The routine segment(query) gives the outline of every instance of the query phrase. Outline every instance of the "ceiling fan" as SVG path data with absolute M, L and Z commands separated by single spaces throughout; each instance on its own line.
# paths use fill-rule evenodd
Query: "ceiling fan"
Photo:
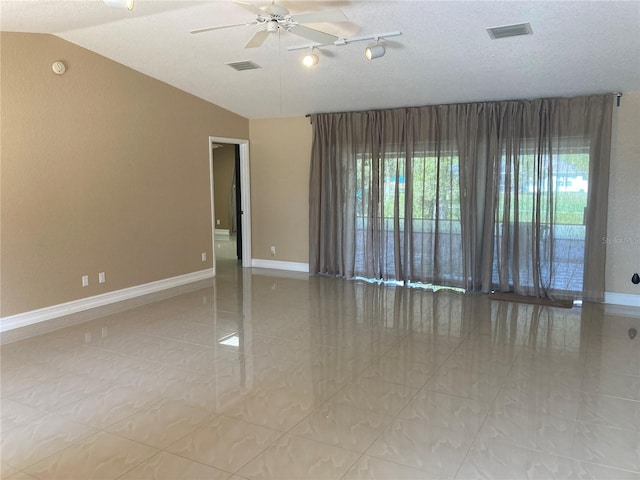
M 281 29 L 322 45 L 330 44 L 338 40 L 337 36 L 301 25 L 308 23 L 343 22 L 349 21 L 341 10 L 331 10 L 294 14 L 290 14 L 289 10 L 283 6 L 273 4 L 261 7 L 250 3 L 235 1 L 233 2 L 238 5 L 255 14 L 255 21 L 244 23 L 201 28 L 189 31 L 193 34 L 222 29 L 253 25 L 258 25 L 257 30 L 245 45 L 245 48 L 255 48 L 261 46 L 269 35 Z

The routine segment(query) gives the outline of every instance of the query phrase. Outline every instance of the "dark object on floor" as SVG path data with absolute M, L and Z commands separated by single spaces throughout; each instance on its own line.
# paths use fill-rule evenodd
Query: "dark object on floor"
M 636 336 L 637 334 L 637 330 L 634 328 L 630 328 L 628 332 L 629 338 L 633 340 Z
M 513 293 L 506 293 L 496 292 L 489 295 L 490 300 L 506 301 L 531 304 L 536 305 L 541 305 L 562 308 L 573 308 L 573 300 L 555 300 L 544 298 L 540 298 L 515 294 Z

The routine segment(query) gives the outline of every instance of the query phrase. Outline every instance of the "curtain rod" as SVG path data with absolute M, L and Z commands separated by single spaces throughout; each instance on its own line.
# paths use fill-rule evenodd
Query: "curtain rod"
M 622 92 L 613 92 L 612 95 L 616 97 L 616 103 L 617 107 L 620 107 L 621 101 L 623 94 Z M 305 114 L 305 118 L 310 118 L 312 114 Z M 412 107 L 395 107 L 398 108 L 414 108 Z M 388 110 L 386 109 L 374 109 L 374 111 L 381 110 Z M 472 103 L 486 103 L 484 102 L 469 102 Z M 501 100 L 504 101 L 510 101 L 508 100 Z M 432 106 L 438 106 L 436 105 L 429 105 Z M 394 108 L 389 108 L 392 109 Z

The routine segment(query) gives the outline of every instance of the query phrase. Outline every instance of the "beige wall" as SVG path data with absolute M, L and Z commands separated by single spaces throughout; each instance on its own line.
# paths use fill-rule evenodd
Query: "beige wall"
M 614 107 L 613 114 L 612 155 L 611 161 L 608 226 L 607 261 L 605 281 L 605 290 L 609 292 L 640 295 L 640 285 L 633 285 L 630 280 L 634 272 L 640 273 L 640 91 L 624 92 L 620 107 Z
M 294 118 L 250 120 L 250 148 L 252 228 L 252 254 L 254 258 L 282 261 L 308 263 L 308 215 L 309 175 L 312 128 L 308 119 L 303 117 Z M 271 257 L 270 248 L 273 244 L 276 248 L 276 255 Z
M 209 199 L 208 136 L 250 139 L 253 258 L 308 263 L 308 191 L 311 126 L 307 118 L 248 120 L 55 37 L 46 35 L 2 33 L 0 38 L 1 56 L 1 148 L 0 315 L 6 316 L 212 267 Z M 625 92 L 621 108 L 614 108 L 614 117 L 606 291 L 640 295 L 640 288 L 629 281 L 633 272 L 640 270 L 640 134 L 640 92 Z M 59 58 L 66 62 L 69 71 L 63 76 L 52 75 L 50 64 Z M 106 271 L 107 284 L 97 284 L 97 272 Z M 90 275 L 90 286 L 82 289 L 80 277 Z M 208 262 L 201 263 L 200 252 L 208 252 Z M 270 255 L 270 245 L 277 246 L 276 257 Z
M 1 316 L 6 316 L 205 269 L 212 267 L 208 136 L 248 138 L 248 120 L 72 44 L 50 35 L 2 33 L 0 39 L 1 57 L 1 127 Z M 50 64 L 62 59 L 68 67 L 64 76 L 53 75 Z M 81 275 L 90 276 L 90 287 L 81 288 Z M 105 271 L 107 283 L 98 285 L 97 273 Z M 201 262 L 201 252 L 208 252 L 208 262 Z
M 220 223 L 215 225 L 215 228 L 228 230 L 231 228 L 230 201 L 233 180 L 235 157 L 235 145 L 226 144 L 221 147 L 217 148 L 213 151 L 214 200 L 215 212 L 215 217 Z

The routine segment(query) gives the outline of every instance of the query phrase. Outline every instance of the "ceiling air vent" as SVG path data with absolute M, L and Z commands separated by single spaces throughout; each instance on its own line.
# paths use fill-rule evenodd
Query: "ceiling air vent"
M 533 33 L 531 27 L 530 23 L 523 23 L 521 24 L 517 24 L 495 27 L 487 28 L 487 32 L 492 39 L 497 39 L 515 36 L 524 35 L 529 35 Z
M 227 65 L 234 69 L 238 71 L 241 71 L 257 69 L 262 68 L 262 67 L 251 61 L 247 60 L 248 61 L 242 61 L 226 63 L 226 65 Z

